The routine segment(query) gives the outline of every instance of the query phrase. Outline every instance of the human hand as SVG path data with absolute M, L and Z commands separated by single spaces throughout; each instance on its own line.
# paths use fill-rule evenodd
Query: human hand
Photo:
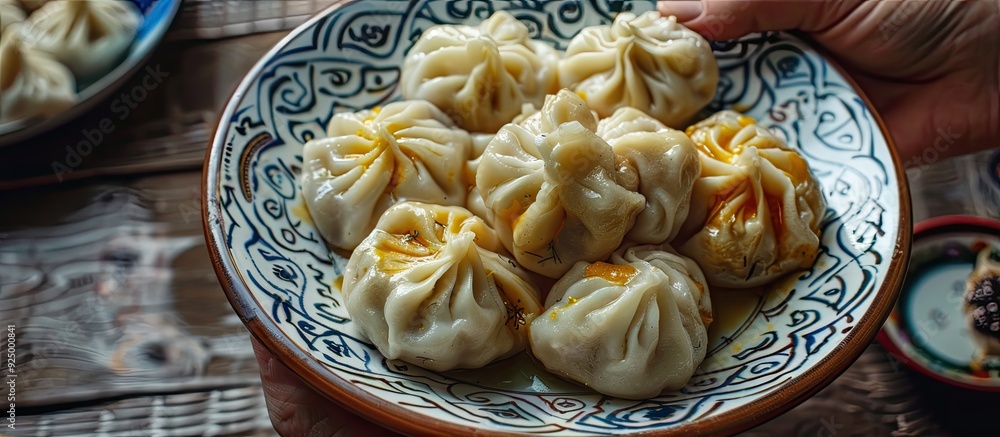
M 271 422 L 277 432 L 283 436 L 307 436 L 312 437 L 365 435 L 365 437 L 396 436 L 392 432 L 374 424 L 346 410 L 314 391 L 278 360 L 251 335 L 252 346 L 259 365 L 266 404 Z
M 803 1 L 723 0 L 682 1 L 672 0 L 657 3 L 661 14 L 677 15 L 680 22 L 711 40 L 728 40 L 759 31 L 800 29 L 832 54 L 862 88 L 883 118 L 905 165 L 910 167 L 930 164 L 939 159 L 1000 146 L 1000 32 L 1000 0 L 961 1 L 885 1 L 839 0 Z

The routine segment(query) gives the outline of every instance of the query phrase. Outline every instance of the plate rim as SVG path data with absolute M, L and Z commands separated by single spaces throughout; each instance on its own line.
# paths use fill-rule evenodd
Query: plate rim
M 878 334 L 876 338 L 883 348 L 897 360 L 908 368 L 920 374 L 942 383 L 965 389 L 983 392 L 1000 392 L 1000 381 L 996 381 L 993 385 L 987 385 L 973 384 L 966 381 L 951 378 L 945 374 L 937 372 L 926 366 L 903 347 L 883 328 Z M 913 241 L 917 241 L 922 235 L 945 227 L 956 226 L 971 227 L 983 229 L 990 229 L 996 232 L 995 236 L 1000 236 L 1000 220 L 987 217 L 959 214 L 951 214 L 951 215 L 937 216 L 920 221 L 914 225 Z M 898 310 L 895 304 L 890 314 Z M 901 327 L 894 327 L 900 331 L 906 331 Z M 887 321 L 886 325 L 893 322 Z M 925 236 L 930 237 L 935 234 Z
M 72 105 L 53 116 L 45 118 L 37 122 L 24 125 L 25 120 L 13 120 L 8 123 L 18 123 L 23 125 L 5 133 L 0 132 L 0 148 L 24 142 L 38 136 L 55 130 L 79 118 L 87 113 L 99 103 L 106 100 L 136 74 L 152 57 L 163 42 L 166 35 L 179 13 L 183 0 L 157 0 L 171 3 L 162 24 L 152 29 L 150 35 L 151 46 L 147 52 L 136 58 L 130 65 L 128 59 L 124 59 L 103 77 L 99 79 L 77 94 L 83 98 Z M 91 94 L 83 97 L 84 93 L 92 88 L 96 90 Z M 107 82 L 100 87 L 101 82 Z
M 228 300 L 248 330 L 278 360 L 324 397 L 372 422 L 399 432 L 446 436 L 460 433 L 487 436 L 507 436 L 518 432 L 464 426 L 415 412 L 360 389 L 333 372 L 289 339 L 267 316 L 261 314 L 261 306 L 241 279 L 231 256 L 223 256 L 227 251 L 222 230 L 223 212 L 217 197 L 226 132 L 223 121 L 231 119 L 245 93 L 270 60 L 290 42 L 341 7 L 362 0 L 339 0 L 297 27 L 273 46 L 247 73 L 231 95 L 218 119 L 207 149 L 202 178 L 202 225 L 213 267 Z M 886 143 L 897 180 L 899 213 L 895 251 L 875 300 L 862 317 L 870 322 L 856 327 L 825 357 L 803 374 L 776 387 L 773 395 L 760 398 L 742 408 L 665 429 L 640 431 L 634 435 L 654 435 L 702 433 L 736 434 L 766 422 L 804 402 L 829 384 L 849 368 L 875 339 L 894 306 L 903 284 L 911 252 L 912 220 L 911 196 L 905 169 L 894 141 L 881 116 L 859 85 L 829 53 L 806 36 L 793 32 L 788 32 L 815 51 L 844 78 L 871 113 Z

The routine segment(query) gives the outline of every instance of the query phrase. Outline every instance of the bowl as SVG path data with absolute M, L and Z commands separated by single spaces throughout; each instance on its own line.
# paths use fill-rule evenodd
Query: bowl
M 23 119 L 0 123 L 0 147 L 30 139 L 40 134 L 54 130 L 82 115 L 110 96 L 133 75 L 143 67 L 143 63 L 152 55 L 153 51 L 163 38 L 180 8 L 181 0 L 131 0 L 145 16 L 137 31 L 135 38 L 121 62 L 100 78 L 85 84 L 78 84 L 78 102 L 54 116 Z
M 232 305 L 254 336 L 316 391 L 376 423 L 406 433 L 504 435 L 508 434 L 735 433 L 770 419 L 811 396 L 842 373 L 871 343 L 889 312 L 903 282 L 912 230 L 909 193 L 902 167 L 882 123 L 858 88 L 821 54 L 791 34 L 767 33 L 713 44 L 721 68 L 718 92 L 708 111 L 734 107 L 760 120 L 801 152 L 821 182 L 829 205 L 824 217 L 822 245 L 814 267 L 761 289 L 738 292 L 712 290 L 717 322 L 711 327 L 709 355 L 685 388 L 643 401 L 610 398 L 547 374 L 523 354 L 480 369 L 437 373 L 385 358 L 361 336 L 345 310 L 338 287 L 347 259 L 328 249 L 311 221 L 298 184 L 304 142 L 324 135 L 326 122 L 337 112 L 368 108 L 399 99 L 398 83 L 402 56 L 425 28 L 442 23 L 477 24 L 497 9 L 506 9 L 529 26 L 534 36 L 563 48 L 582 27 L 609 22 L 623 7 L 638 12 L 654 9 L 655 2 L 597 2 L 342 2 L 299 27 L 261 59 L 239 86 L 224 110 L 206 158 L 204 173 L 203 223 L 215 270 Z
M 979 252 L 988 247 L 1000 248 L 1000 221 L 983 217 L 953 215 L 937 217 L 919 222 L 915 227 L 913 239 L 913 255 L 910 261 L 910 271 L 898 300 L 878 337 L 879 341 L 893 357 L 911 369 L 938 381 L 958 387 L 982 391 L 1000 392 L 1000 358 L 979 359 L 963 309 L 964 297 L 967 279 L 972 272 Z

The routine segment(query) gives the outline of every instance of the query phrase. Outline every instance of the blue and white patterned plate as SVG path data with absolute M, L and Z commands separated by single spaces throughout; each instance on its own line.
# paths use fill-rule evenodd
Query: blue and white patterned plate
M 165 35 L 180 7 L 181 0 L 131 0 L 143 14 L 144 18 L 137 31 L 135 39 L 120 63 L 109 72 L 100 78 L 89 83 L 79 85 L 78 102 L 57 115 L 47 118 L 38 118 L 0 123 L 0 146 L 20 142 L 40 134 L 54 130 L 84 113 L 108 97 L 137 71 L 143 67 L 142 63 L 152 55 L 153 51 Z
M 609 398 L 548 375 L 523 355 L 494 364 L 485 370 L 436 373 L 385 358 L 359 335 L 343 306 L 338 284 L 347 260 L 327 249 L 309 217 L 297 182 L 302 166 L 302 145 L 324 134 L 324 126 L 334 113 L 371 107 L 401 98 L 397 87 L 403 55 L 425 28 L 442 23 L 474 24 L 505 8 L 528 25 L 534 35 L 562 48 L 584 26 L 610 22 L 620 9 L 651 10 L 656 3 L 603 0 L 571 1 L 425 1 L 343 2 L 300 27 L 264 57 L 239 86 L 222 116 L 205 168 L 205 229 L 217 273 L 237 313 L 262 342 L 317 390 L 381 424 L 406 432 L 454 434 L 458 433 L 613 434 L 638 431 L 735 432 L 765 421 L 809 397 L 846 369 L 871 342 L 889 311 L 903 280 L 911 232 L 909 195 L 902 169 L 879 120 L 849 80 L 806 43 L 786 34 L 769 33 L 716 44 L 722 80 L 711 110 L 734 107 L 744 111 L 779 133 L 804 155 L 822 184 L 829 206 L 824 218 L 822 247 L 813 269 L 761 291 L 713 292 L 717 323 L 711 329 L 713 345 L 704 363 L 685 389 L 642 402 Z

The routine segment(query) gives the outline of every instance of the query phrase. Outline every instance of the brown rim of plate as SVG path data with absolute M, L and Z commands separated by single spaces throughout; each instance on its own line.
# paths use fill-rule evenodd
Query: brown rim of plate
M 516 433 L 464 426 L 423 415 L 380 398 L 349 383 L 289 340 L 265 314 L 261 314 L 260 305 L 240 279 L 231 256 L 223 256 L 228 250 L 224 242 L 221 207 L 216 199 L 221 159 L 226 142 L 222 121 L 232 118 L 236 104 L 268 61 L 293 39 L 342 6 L 359 0 L 340 0 L 298 27 L 274 46 L 247 74 L 231 96 L 216 126 L 215 135 L 208 146 L 203 174 L 202 216 L 205 236 L 214 269 L 230 303 L 250 332 L 280 361 L 320 393 L 337 404 L 379 425 L 407 434 L 448 436 L 453 435 L 507 436 Z M 899 218 L 895 252 L 883 283 L 872 305 L 862 317 L 865 323 L 858 323 L 834 350 L 806 372 L 774 389 L 773 393 L 741 408 L 667 429 L 635 433 L 639 435 L 696 434 L 715 433 L 734 434 L 763 423 L 789 410 L 809 398 L 837 378 L 860 356 L 873 340 L 893 307 L 904 280 L 910 254 L 912 219 L 909 189 L 905 172 L 892 139 L 882 119 L 860 87 L 829 54 L 804 37 L 797 35 L 840 73 L 866 105 L 876 121 L 889 149 L 899 188 Z

